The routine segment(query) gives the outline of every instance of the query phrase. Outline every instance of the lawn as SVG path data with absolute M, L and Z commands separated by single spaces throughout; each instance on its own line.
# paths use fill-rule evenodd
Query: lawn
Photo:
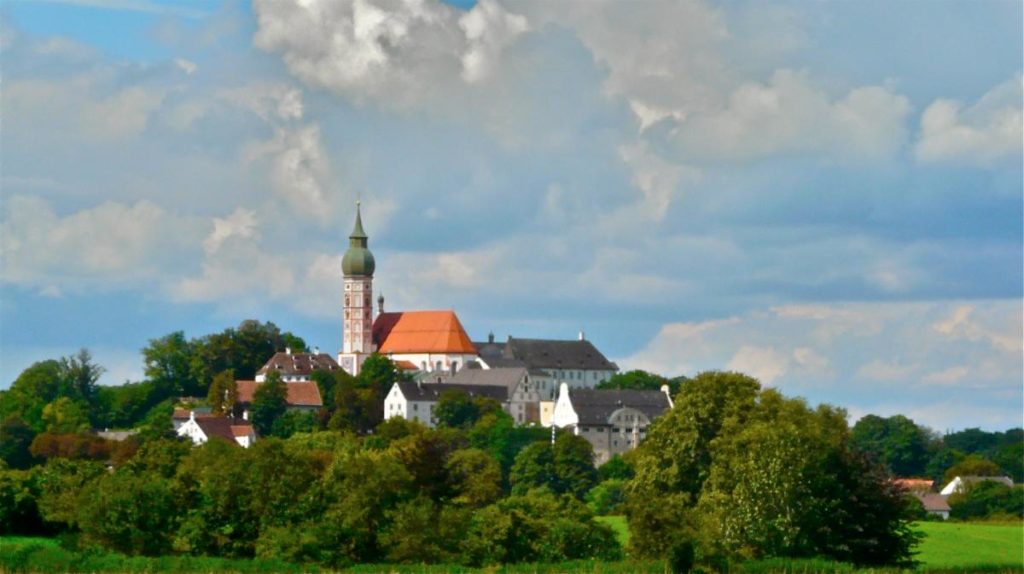
M 266 560 L 230 560 L 215 558 L 172 556 L 156 558 L 128 557 L 102 552 L 83 555 L 69 552 L 57 546 L 56 540 L 44 538 L 1 537 L 0 542 L 0 571 L 65 572 L 71 570 L 98 572 L 252 572 L 310 572 L 318 569 Z M 914 525 L 925 537 L 918 547 L 921 572 L 961 573 L 982 570 L 986 572 L 1024 572 L 1024 525 L 925 522 Z M 350 569 L 355 573 L 451 574 L 469 572 L 512 574 L 584 573 L 591 574 L 660 573 L 664 571 L 663 563 L 657 561 L 609 563 L 579 561 L 559 564 L 525 564 L 477 570 L 448 565 L 421 566 L 363 565 Z M 736 565 L 735 571 L 756 573 L 798 572 L 804 574 L 815 572 L 850 572 L 854 570 L 850 565 L 817 560 L 765 560 Z M 601 522 L 611 526 L 624 546 L 628 543 L 629 535 L 624 516 L 599 517 Z M 872 572 L 893 572 L 886 568 Z M 31 557 L 25 553 L 34 547 Z
M 1024 524 L 1009 525 L 977 523 L 937 522 L 922 522 L 915 525 L 917 530 L 923 533 L 925 537 L 918 547 L 919 554 L 915 557 L 927 568 L 947 568 L 986 565 L 1004 565 L 1024 570 Z

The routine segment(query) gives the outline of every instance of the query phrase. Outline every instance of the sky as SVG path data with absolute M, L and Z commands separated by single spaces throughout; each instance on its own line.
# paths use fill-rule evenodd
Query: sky
M 271 321 L 327 351 L 340 347 L 340 263 L 359 198 L 377 267 L 374 283 L 388 310 L 455 309 L 471 337 L 575 338 L 580 330 L 624 370 L 640 368 L 671 376 L 716 369 L 741 370 L 792 396 L 844 406 L 852 416 L 904 414 L 940 432 L 970 427 L 998 430 L 1024 425 L 1024 190 L 1022 186 L 1022 2 L 634 1 L 254 0 L 250 2 L 131 0 L 7 1 L 0 5 L 0 258 L 0 389 L 33 362 L 90 348 L 111 385 L 142 378 L 141 350 L 149 340 L 179 330 L 194 338 L 252 319 Z

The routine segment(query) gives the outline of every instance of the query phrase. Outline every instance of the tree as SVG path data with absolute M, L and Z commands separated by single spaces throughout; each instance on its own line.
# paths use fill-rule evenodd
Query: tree
M 42 413 L 42 418 L 48 433 L 63 434 L 71 434 L 84 432 L 89 430 L 89 420 L 85 408 L 79 403 L 64 395 L 45 406 Z
M 194 395 L 202 388 L 192 371 L 192 363 L 195 350 L 194 344 L 187 341 L 183 331 L 177 331 L 160 338 L 150 340 L 148 345 L 142 350 L 145 376 L 157 386 L 164 399 L 176 395 Z
M 593 465 L 593 451 L 590 443 L 581 437 L 568 433 L 561 433 L 557 437 L 554 445 L 546 443 L 534 443 L 522 449 L 516 457 L 510 475 L 513 494 L 524 494 L 533 488 L 545 487 L 557 494 L 568 494 L 580 500 L 596 484 L 597 472 Z
M 587 505 L 595 515 L 607 515 L 618 514 L 625 501 L 625 492 L 626 480 L 616 478 L 612 478 L 601 482 L 594 487 L 586 494 L 585 499 Z
M 669 379 L 656 374 L 641 370 L 632 370 L 621 373 L 617 373 L 608 379 L 599 383 L 595 388 L 600 389 L 626 389 L 649 390 L 660 390 L 663 385 L 668 385 L 670 392 L 673 396 L 677 393 L 684 378 Z
M 499 402 L 491 398 L 478 396 L 470 396 L 467 392 L 451 389 L 442 393 L 434 409 L 434 416 L 437 420 L 439 425 L 454 428 L 467 429 L 475 424 L 483 415 L 502 410 Z
M 30 451 L 30 447 L 36 434 L 16 413 L 4 418 L 0 426 L 0 458 L 7 467 L 14 469 L 27 469 L 36 461 Z
M 84 488 L 79 499 L 77 522 L 85 539 L 126 554 L 141 554 L 154 556 L 168 553 L 171 547 L 171 536 L 176 530 L 178 511 L 171 488 L 171 482 L 162 476 L 146 473 L 138 474 L 116 471 L 90 483 Z
M 982 481 L 977 483 L 969 485 L 964 492 L 951 495 L 948 501 L 951 508 L 950 517 L 963 520 L 988 518 L 995 516 L 1012 516 L 1018 518 L 1024 516 L 1024 486 L 1018 485 L 1011 487 L 995 481 Z
M 36 433 L 41 432 L 46 428 L 42 420 L 42 411 L 45 405 L 59 397 L 61 366 L 58 360 L 48 360 L 35 363 L 23 371 L 12 384 L 9 390 L 0 392 L 0 415 L 5 419 L 15 414 Z
M 311 412 L 293 411 L 286 411 L 277 418 L 272 425 L 271 434 L 276 437 L 283 438 L 288 438 L 297 433 L 304 433 L 313 432 L 317 427 L 317 423 L 315 414 Z
M 269 372 L 264 382 L 256 386 L 251 406 L 252 422 L 257 432 L 261 435 L 270 435 L 275 421 L 279 417 L 287 410 L 287 385 L 282 381 L 278 371 L 274 370 Z
M 237 386 L 234 376 L 233 370 L 229 369 L 217 374 L 213 379 L 210 385 L 207 400 L 211 407 L 211 413 L 218 415 L 224 415 L 233 414 L 238 395 Z
M 857 448 L 869 454 L 892 471 L 895 475 L 903 477 L 922 476 L 926 474 L 928 463 L 932 455 L 934 441 L 929 430 L 916 424 L 906 416 L 898 415 L 885 418 L 874 415 L 868 415 L 859 419 L 851 431 L 851 443 Z
M 979 455 L 971 454 L 962 459 L 954 465 L 947 469 L 944 475 L 944 480 L 948 483 L 958 476 L 1001 476 L 1003 473 L 999 466 L 991 461 Z
M 460 449 L 451 454 L 446 463 L 445 469 L 453 494 L 452 502 L 472 508 L 483 507 L 498 500 L 502 494 L 502 477 L 500 465 L 494 457 L 479 449 Z

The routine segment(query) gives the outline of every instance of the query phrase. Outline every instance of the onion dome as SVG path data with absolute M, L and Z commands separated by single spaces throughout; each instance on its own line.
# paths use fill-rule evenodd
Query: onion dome
M 375 261 L 373 255 L 367 247 L 368 237 L 363 229 L 361 221 L 360 205 L 357 201 L 357 214 L 354 228 L 350 236 L 350 245 L 343 258 L 342 269 L 344 276 L 363 276 L 372 277 L 375 269 Z

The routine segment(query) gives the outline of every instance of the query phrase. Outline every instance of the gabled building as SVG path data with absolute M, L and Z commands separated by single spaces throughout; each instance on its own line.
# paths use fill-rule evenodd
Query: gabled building
M 1013 481 L 1010 477 L 1004 476 L 957 476 L 945 486 L 941 489 L 940 494 L 947 497 L 955 493 L 964 493 L 970 485 L 986 481 L 991 481 L 1006 485 L 1011 488 L 1015 485 Z
M 594 448 L 595 464 L 601 465 L 613 456 L 634 449 L 645 438 L 649 425 L 673 406 L 667 384 L 660 391 L 617 389 L 613 390 L 573 389 L 564 381 L 560 386 L 551 422 L 555 427 L 571 429 L 575 434 L 588 440 Z
M 287 390 L 286 401 L 288 410 L 307 412 L 316 412 L 324 405 L 318 386 L 313 380 L 285 382 L 285 386 Z M 237 393 L 236 414 L 241 411 L 242 420 L 250 420 L 250 409 L 256 390 L 261 383 L 256 381 L 238 380 L 236 384 Z
M 215 439 L 220 439 L 246 448 L 252 445 L 256 439 L 255 431 L 250 423 L 227 417 L 221 417 L 209 415 L 196 415 L 193 411 L 188 419 L 177 428 L 176 432 L 179 437 L 185 437 L 192 441 L 194 445 L 200 445 Z
M 380 312 L 373 324 L 373 339 L 376 350 L 402 366 L 412 366 L 423 372 L 452 375 L 477 358 L 477 351 L 455 313 L 450 310 L 429 311 Z
M 277 352 L 256 372 L 255 381 L 260 384 L 265 381 L 268 374 L 272 371 L 277 371 L 280 375 L 282 380 L 287 383 L 299 381 L 310 381 L 313 372 L 318 370 L 327 371 L 333 371 L 341 368 L 338 364 L 329 354 L 321 353 L 316 348 L 313 353 L 293 353 L 289 347 L 283 352 Z
M 445 392 L 460 392 L 472 396 L 487 397 L 499 401 L 507 411 L 508 388 L 501 385 L 455 385 L 443 383 L 425 383 L 401 381 L 395 383 L 385 398 L 384 409 L 384 419 L 399 417 L 412 421 L 417 421 L 431 428 L 435 427 L 437 423 L 434 413 L 437 404 Z
M 591 388 L 608 379 L 618 371 L 618 366 L 606 358 L 581 332 L 576 340 L 527 339 L 510 337 L 503 343 L 495 341 L 493 335 L 489 335 L 488 341 L 474 344 L 479 354 L 479 361 L 484 368 L 525 367 L 531 372 L 541 392 L 542 400 L 554 400 L 560 383 L 566 383 L 571 388 Z
M 467 368 L 460 371 L 450 378 L 445 384 L 456 386 L 477 386 L 482 385 L 503 387 L 507 389 L 507 397 L 503 405 L 504 410 L 511 415 L 517 424 L 540 424 L 540 415 L 541 389 L 538 382 L 525 367 L 483 369 L 479 368 Z

